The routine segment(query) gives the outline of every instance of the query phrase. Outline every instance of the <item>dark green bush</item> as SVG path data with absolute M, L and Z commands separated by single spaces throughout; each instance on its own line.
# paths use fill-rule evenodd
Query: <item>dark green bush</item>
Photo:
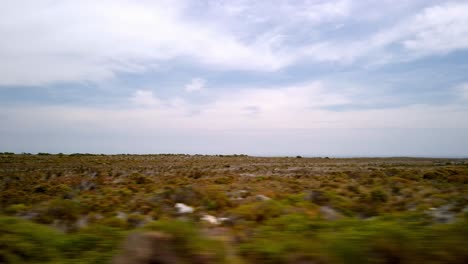
M 198 179 L 202 177 L 203 176 L 203 172 L 201 170 L 197 169 L 193 169 L 188 173 L 188 177 L 194 179 Z
M 384 191 L 380 190 L 375 190 L 370 193 L 370 197 L 372 202 L 387 202 L 388 198 L 388 196 Z
M 60 251 L 57 250 L 58 243 L 60 242 L 61 234 L 54 230 L 48 227 L 12 217 L 0 217 L 0 263 L 18 264 L 27 263 L 52 263 L 60 259 Z
M 265 221 L 269 219 L 277 217 L 287 213 L 285 206 L 278 202 L 273 200 L 266 201 L 261 201 L 253 203 L 242 205 L 233 210 L 232 213 L 236 216 L 248 221 L 261 222 Z
M 106 227 L 98 226 L 90 227 L 73 234 L 65 234 L 57 231 L 47 226 L 37 224 L 17 218 L 0 216 L 0 263 L 12 264 L 33 263 L 108 263 L 114 254 L 115 255 L 119 243 L 124 234 L 118 230 Z
M 307 259 L 319 263 L 441 263 L 465 263 L 468 258 L 468 253 L 465 249 L 468 245 L 468 230 L 466 219 L 451 225 L 429 225 L 424 215 L 416 215 L 409 214 L 392 217 L 383 217 L 371 220 L 356 220 L 346 219 L 333 222 L 323 222 L 300 215 L 283 216 L 265 222 L 262 226 L 255 228 L 254 235 L 241 244 L 241 254 L 252 263 L 294 263 L 295 258 Z
M 46 205 L 46 207 L 42 209 L 36 219 L 38 221 L 41 223 L 50 224 L 55 220 L 59 220 L 63 221 L 68 224 L 73 223 L 77 220 L 80 214 L 80 207 L 78 203 L 74 201 L 70 200 L 57 199 L 52 201 Z

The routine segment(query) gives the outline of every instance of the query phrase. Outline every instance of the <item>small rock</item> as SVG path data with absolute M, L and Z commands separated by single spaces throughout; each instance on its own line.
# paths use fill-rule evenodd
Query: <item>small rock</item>
M 205 215 L 200 219 L 203 221 L 205 221 L 211 224 L 215 225 L 219 225 L 220 223 L 219 219 L 211 215 Z
M 427 213 L 433 217 L 434 222 L 439 223 L 453 223 L 455 220 L 455 213 L 449 210 L 453 207 L 450 205 L 445 205 L 438 208 L 430 208 L 430 211 Z
M 88 226 L 88 217 L 86 216 L 79 218 L 76 223 L 76 227 L 79 229 L 80 229 L 84 228 Z
M 31 212 L 26 212 L 21 216 L 25 219 L 29 220 L 33 220 L 35 218 L 39 217 L 40 214 L 38 212 L 30 211 Z
M 321 206 L 319 210 L 321 215 L 327 220 L 331 220 L 331 221 L 340 219 L 342 216 L 341 214 L 331 207 L 329 206 Z
M 87 180 L 82 180 L 79 185 L 78 188 L 81 191 L 87 191 L 92 190 L 96 188 L 96 184 Z
M 194 208 L 189 206 L 182 203 L 176 203 L 175 207 L 178 211 L 179 214 L 185 214 L 192 213 L 194 212 Z
M 126 220 L 127 218 L 127 214 L 123 212 L 119 211 L 120 212 L 117 212 L 116 218 L 123 220 Z
M 271 200 L 271 198 L 264 195 L 259 194 L 261 195 L 256 195 L 256 199 L 259 201 L 266 201 Z
M 222 222 L 226 222 L 231 221 L 231 219 L 227 217 L 221 217 L 217 219 L 219 220 L 218 221 Z

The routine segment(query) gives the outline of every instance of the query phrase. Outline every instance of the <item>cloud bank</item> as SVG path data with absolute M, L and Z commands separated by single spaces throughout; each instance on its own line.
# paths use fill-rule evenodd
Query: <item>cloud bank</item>
M 222 70 L 263 71 L 277 71 L 303 61 L 348 63 L 398 60 L 451 52 L 468 47 L 468 3 L 450 2 L 424 7 L 415 13 L 404 15 L 394 25 L 366 30 L 358 41 L 352 37 L 352 28 L 360 26 L 355 15 L 366 17 L 366 9 L 373 6 L 345 0 L 331 1 L 299 1 L 294 3 L 282 2 L 274 6 L 270 2 L 231 1 L 222 2 L 214 1 L 201 2 L 197 7 L 197 2 L 183 1 L 130 1 L 126 0 L 76 1 L 19 0 L 3 3 L 1 11 L 0 35 L 2 39 L 0 46 L 0 85 L 41 85 L 56 82 L 97 82 L 114 78 L 121 72 L 137 73 L 154 70 L 170 61 L 185 58 L 200 66 Z M 383 2 L 381 9 L 387 9 L 390 15 L 399 4 Z M 203 18 L 196 14 L 207 14 Z
M 359 155 L 467 155 L 468 76 L 468 3 L 461 1 L 416 0 L 412 1 L 331 0 L 267 1 L 172 0 L 152 1 L 109 0 L 91 1 L 16 0 L 3 2 L 0 15 L 0 149 L 28 151 L 28 146 L 39 151 L 75 152 L 93 150 L 97 152 L 178 152 L 276 154 L 285 153 Z

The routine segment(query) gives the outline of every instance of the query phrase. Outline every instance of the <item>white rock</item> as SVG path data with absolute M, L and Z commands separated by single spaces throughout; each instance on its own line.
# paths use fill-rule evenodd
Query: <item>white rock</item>
M 216 225 L 220 224 L 220 221 L 215 217 L 211 215 L 205 215 L 200 219 L 203 221 L 205 221 L 211 224 Z
M 321 206 L 319 210 L 322 216 L 327 220 L 336 220 L 342 217 L 341 214 L 334 209 L 328 206 Z
M 271 198 L 264 195 L 259 194 L 261 195 L 256 195 L 256 199 L 259 201 L 266 201 L 271 200 Z
M 194 212 L 194 208 L 189 206 L 182 203 L 176 203 L 175 207 L 178 211 L 178 213 L 183 214 L 192 213 Z
M 88 225 L 88 217 L 84 216 L 84 217 L 79 218 L 76 223 L 76 226 L 81 229 L 87 227 Z
M 123 220 L 127 219 L 127 214 L 123 212 L 119 211 L 120 212 L 117 212 L 116 218 Z

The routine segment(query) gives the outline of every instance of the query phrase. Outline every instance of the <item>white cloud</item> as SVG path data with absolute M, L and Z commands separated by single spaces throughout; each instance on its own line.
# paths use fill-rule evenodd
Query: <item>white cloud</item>
M 254 25 L 258 23 L 276 23 L 280 20 L 283 25 L 300 21 L 311 23 L 315 25 L 337 19 L 349 16 L 351 14 L 352 4 L 351 0 L 312 1 L 277 1 L 273 3 L 270 1 L 231 0 L 230 0 L 228 1 L 208 1 L 208 10 L 204 10 L 220 17 L 230 18 L 237 21 L 237 25 Z M 287 21 L 283 17 L 288 17 Z
M 115 109 L 115 115 L 99 109 L 87 110 L 91 117 L 94 110 L 98 113 L 97 118 L 114 123 L 123 122 L 132 129 L 138 127 L 151 130 L 164 127 L 168 129 L 198 131 L 207 129 L 212 130 L 268 131 L 273 130 L 328 128 L 439 128 L 468 128 L 468 121 L 462 121 L 467 113 L 465 109 L 459 105 L 432 106 L 428 105 L 412 105 L 391 108 L 338 111 L 328 110 L 332 107 L 355 103 L 355 91 L 332 93 L 327 85 L 321 82 L 310 82 L 283 87 L 257 88 L 253 87 L 233 90 L 213 95 L 210 101 L 203 103 L 191 103 L 179 98 L 159 99 L 152 93 L 148 91 L 138 91 L 130 99 L 133 104 L 144 107 Z M 70 111 L 84 111 L 84 109 L 75 108 Z
M 204 89 L 206 83 L 204 79 L 200 78 L 193 78 L 190 83 L 189 83 L 184 87 L 186 92 L 195 92 L 200 91 L 203 89 Z
M 350 15 L 351 9 L 351 4 L 349 0 L 334 1 L 336 2 L 331 1 L 319 2 L 318 3 L 314 2 L 310 2 L 306 7 L 302 9 L 303 14 L 309 19 L 317 22 L 321 22 L 331 20 L 338 17 L 345 17 Z
M 258 114 L 276 116 L 280 117 L 288 113 L 301 112 L 305 110 L 328 106 L 345 104 L 350 102 L 346 95 L 342 94 L 327 92 L 327 90 L 321 82 L 311 82 L 296 85 L 281 87 L 259 88 L 252 87 L 241 89 L 237 89 L 237 91 L 220 95 L 212 104 L 206 106 L 201 112 L 208 113 L 224 113 L 228 115 L 236 115 L 245 111 L 252 111 L 253 108 Z
M 5 117 L 1 130 L 3 134 L 33 131 L 38 134 L 49 134 L 55 131 L 72 130 L 83 135 L 101 133 L 112 135 L 116 133 L 130 133 L 128 137 L 165 131 L 176 133 L 188 131 L 193 135 L 207 131 L 239 131 L 243 133 L 257 133 L 263 135 L 280 132 L 293 137 L 296 131 L 312 129 L 351 129 L 360 128 L 371 129 L 394 128 L 468 128 L 467 110 L 454 106 L 439 106 L 417 105 L 386 109 L 352 110 L 341 112 L 324 109 L 318 105 L 335 104 L 343 99 L 310 91 L 289 89 L 280 93 L 261 90 L 250 93 L 245 92 L 241 95 L 227 94 L 210 103 L 201 105 L 182 103 L 178 105 L 171 100 L 159 102 L 154 100 L 154 96 L 147 92 L 139 92 L 132 101 L 146 107 L 125 107 L 109 109 L 92 107 L 62 106 L 55 106 L 0 108 Z M 326 98 L 324 103 L 316 103 L 308 100 L 299 98 L 305 93 L 309 99 L 315 95 L 317 99 Z M 281 103 L 277 105 L 269 100 L 276 100 Z M 196 110 L 200 110 L 197 114 L 192 114 Z
M 458 93 L 459 91 L 460 99 L 463 100 L 464 100 L 468 102 L 468 83 L 465 83 L 460 85 L 457 87 Z
M 413 105 L 393 108 L 338 111 L 329 110 L 331 106 L 353 103 L 354 91 L 335 93 L 324 82 L 311 82 L 289 86 L 265 88 L 253 87 L 221 91 L 213 89 L 208 90 L 211 101 L 192 103 L 176 97 L 165 99 L 156 95 L 150 90 L 139 90 L 130 96 L 127 103 L 117 107 L 57 106 L 0 106 L 2 121 L 0 143 L 6 148 L 16 151 L 90 152 L 151 153 L 247 153 L 261 155 L 284 155 L 300 151 L 305 154 L 324 153 L 330 155 L 466 155 L 465 133 L 468 129 L 467 109 L 463 100 L 449 106 Z M 460 92 L 466 94 L 465 86 Z
M 342 32 L 339 37 L 332 37 L 338 24 L 341 31 L 360 20 L 353 14 L 364 14 L 368 5 L 347 0 L 282 2 L 274 4 L 268 1 L 234 1 L 208 2 L 209 8 L 199 2 L 186 0 L 140 1 L 121 0 L 83 1 L 16 0 L 3 3 L 0 12 L 0 61 L 0 85 L 39 85 L 63 81 L 99 81 L 111 79 L 121 72 L 139 73 L 152 70 L 175 59 L 183 58 L 209 69 L 221 70 L 276 71 L 301 61 L 351 63 L 364 59 L 371 64 L 445 53 L 468 47 L 468 4 L 460 2 L 451 2 L 428 7 L 413 14 L 399 17 L 398 23 L 384 23 L 380 26 L 378 20 L 374 21 L 376 25 L 356 38 L 352 32 Z M 391 10 L 410 4 L 396 4 L 392 1 L 384 1 L 379 4 L 379 10 Z M 390 49 L 391 45 L 399 45 L 404 50 L 398 51 Z M 201 10 L 191 8 L 198 4 L 202 6 Z
M 192 58 L 200 63 L 230 69 L 240 69 L 268 71 L 283 67 L 286 62 L 274 54 L 271 46 L 274 40 L 266 40 L 246 42 L 240 40 L 233 34 L 218 25 L 200 21 L 186 20 L 183 13 L 187 4 L 182 1 L 149 1 L 105 0 L 96 2 L 91 0 L 75 1 L 36 1 L 20 0 L 4 4 L 0 10 L 0 58 L 2 62 L 0 69 L 0 85 L 39 85 L 59 81 L 96 81 L 111 78 L 118 72 L 139 72 L 151 69 L 155 63 L 163 63 L 170 59 L 183 56 Z
M 411 20 L 407 30 L 409 34 L 403 41 L 404 46 L 408 49 L 421 54 L 434 53 L 446 53 L 451 51 L 468 47 L 468 3 L 448 3 L 434 6 L 426 9 Z
M 374 33 L 370 33 L 361 40 L 351 39 L 347 42 L 330 40 L 321 40 L 315 43 L 300 48 L 297 52 L 297 58 L 305 57 L 318 62 L 325 62 L 330 61 L 348 64 L 353 63 L 360 59 L 364 59 L 371 64 L 379 64 L 393 62 L 401 60 L 413 60 L 425 56 L 444 54 L 458 50 L 468 48 L 468 3 L 447 3 L 428 7 L 419 12 L 408 17 L 400 19 L 399 22 L 389 27 L 381 29 Z M 394 45 L 402 47 L 402 51 L 390 50 Z
M 152 91 L 146 90 L 137 90 L 130 99 L 131 102 L 138 106 L 149 107 L 158 107 L 162 105 L 162 104 L 161 100 L 154 96 Z

